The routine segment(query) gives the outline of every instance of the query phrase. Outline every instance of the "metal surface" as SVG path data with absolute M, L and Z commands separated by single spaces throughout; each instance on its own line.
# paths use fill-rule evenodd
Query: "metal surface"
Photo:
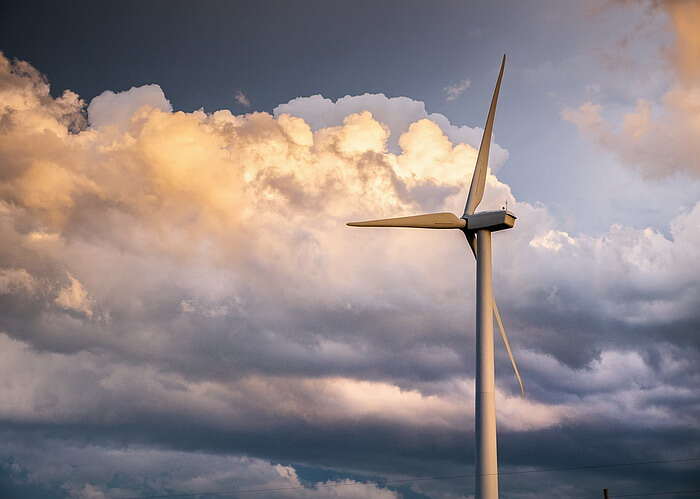
M 503 342 L 517 381 L 519 385 L 522 397 L 525 397 L 525 387 L 514 356 L 512 352 L 509 340 L 505 330 L 495 298 L 493 296 L 493 314 L 498 326 L 501 338 Z
M 494 348 L 492 294 L 492 257 L 491 232 L 487 230 L 478 230 L 477 235 L 476 320 L 476 382 L 475 405 L 476 463 L 476 499 L 498 499 L 498 480 L 495 397 Z
M 497 81 L 492 98 L 482 139 L 480 146 L 479 151 L 464 213 L 464 216 L 473 214 L 481 201 L 483 196 L 488 165 L 491 138 L 496 109 L 506 58 L 504 53 Z
M 451 213 L 436 213 L 413 216 L 385 219 L 357 222 L 350 222 L 345 225 L 349 226 L 366 227 L 395 227 L 418 228 L 445 229 L 464 228 L 466 225 L 466 221 Z
M 525 397 L 525 387 L 516 361 L 511 349 L 509 340 L 502 320 L 500 314 L 495 297 L 495 294 L 492 298 L 493 302 L 493 307 L 494 317 L 498 326 L 500 335 L 505 347 L 517 381 L 518 381 L 522 397 Z M 466 237 L 475 259 L 477 255 L 476 237 L 474 232 L 464 231 Z
M 495 231 L 512 228 L 515 224 L 516 216 L 510 212 L 503 210 L 497 211 L 487 211 L 477 213 L 463 217 L 466 221 L 466 226 L 467 230 L 472 231 L 483 229 L 487 229 L 491 231 Z

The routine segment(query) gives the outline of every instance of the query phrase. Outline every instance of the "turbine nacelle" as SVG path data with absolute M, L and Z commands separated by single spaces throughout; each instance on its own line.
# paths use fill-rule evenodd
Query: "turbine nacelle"
M 507 210 L 498 210 L 494 211 L 488 211 L 478 212 L 471 215 L 466 215 L 461 218 L 467 223 L 463 230 L 467 231 L 488 230 L 492 232 L 512 228 L 515 224 L 516 216 L 511 212 Z

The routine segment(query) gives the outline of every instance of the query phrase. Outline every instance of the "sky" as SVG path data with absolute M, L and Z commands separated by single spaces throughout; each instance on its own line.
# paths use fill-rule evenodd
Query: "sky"
M 692 497 L 700 487 L 700 139 L 700 3 L 690 0 L 531 1 L 527 2 L 274 2 L 3 2 L 0 9 L 0 442 L 0 496 L 11 498 L 125 498 L 189 494 L 193 497 L 376 498 L 472 498 L 474 449 L 474 263 L 461 235 L 455 232 L 347 228 L 344 222 L 438 211 L 462 212 L 500 59 L 508 57 L 498 108 L 483 210 L 507 205 L 518 217 L 515 229 L 494 235 L 494 289 L 527 390 L 523 399 L 500 341 L 496 340 L 496 387 L 501 497 L 519 499 L 542 497 L 588 498 L 655 493 L 672 498 Z

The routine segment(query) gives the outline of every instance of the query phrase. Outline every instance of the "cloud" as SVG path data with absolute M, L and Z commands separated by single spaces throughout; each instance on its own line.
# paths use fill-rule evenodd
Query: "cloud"
M 103 94 L 88 105 L 88 124 L 81 122 L 85 104 L 73 93 L 52 99 L 45 79 L 29 65 L 0 59 L 0 89 L 7 103 L 0 111 L 0 239 L 0 340 L 3 356 L 0 391 L 0 428 L 22 442 L 50 429 L 59 433 L 56 456 L 70 455 L 84 438 L 107 454 L 122 451 L 125 441 L 156 452 L 206 453 L 229 459 L 256 456 L 272 477 L 254 483 L 295 483 L 294 471 L 304 465 L 394 475 L 460 471 L 470 458 L 473 345 L 473 264 L 460 233 L 349 229 L 343 223 L 354 219 L 462 209 L 481 130 L 453 125 L 444 116 L 427 113 L 422 102 L 379 95 L 349 96 L 334 102 L 319 96 L 295 99 L 268 113 L 173 112 L 158 87 Z M 522 401 L 501 348 L 498 352 L 499 423 L 517 449 L 540 448 L 544 436 L 553 446 L 535 456 L 507 451 L 503 466 L 544 465 L 568 458 L 600 460 L 595 448 L 581 456 L 571 443 L 586 434 L 614 436 L 622 456 L 633 451 L 641 420 L 649 434 L 679 442 L 669 453 L 692 452 L 692 439 L 677 439 L 697 426 L 700 417 L 692 401 L 697 374 L 698 260 L 700 203 L 671 219 L 666 232 L 616 225 L 602 235 L 567 234 L 544 206 L 520 202 L 492 171 L 482 208 L 496 208 L 505 202 L 519 215 L 517 230 L 495 235 L 496 290 L 531 396 Z M 120 486 L 89 471 L 70 481 L 69 494 L 113 494 Z M 154 488 L 188 490 L 204 484 L 225 485 L 208 475 L 190 482 L 173 480 Z M 392 497 L 395 492 L 367 483 L 360 496 Z M 594 107 L 579 119 L 596 124 Z M 497 162 L 508 158 L 505 149 L 494 148 Z M 25 456 L 38 470 L 41 456 Z M 324 496 L 305 488 L 302 497 Z M 21 444 L 8 451 L 21 456 Z
M 580 131 L 606 149 L 612 152 L 626 164 L 636 168 L 647 177 L 657 178 L 683 172 L 696 176 L 700 174 L 700 163 L 697 158 L 700 152 L 697 148 L 700 126 L 696 118 L 700 109 L 697 104 L 700 87 L 690 89 L 674 88 L 665 95 L 660 107 L 645 99 L 638 100 L 634 110 L 623 115 L 622 127 L 616 128 L 603 116 L 603 107 L 590 101 L 584 103 L 577 108 L 566 108 L 561 112 L 564 119 L 576 125 Z
M 676 42 L 671 48 L 669 55 L 684 82 L 695 87 L 700 79 L 700 61 L 698 61 L 697 54 L 700 49 L 700 35 L 696 29 L 698 21 L 700 21 L 700 6 L 696 2 L 679 0 L 655 0 L 653 4 L 664 9 L 669 16 L 676 38 Z
M 680 173 L 696 177 L 700 174 L 699 148 L 700 140 L 700 65 L 697 55 L 700 44 L 700 36 L 695 28 L 700 21 L 700 6 L 695 2 L 669 0 L 649 2 L 617 2 L 623 4 L 640 3 L 662 10 L 667 15 L 675 38 L 671 47 L 666 50 L 666 57 L 675 75 L 675 80 L 660 99 L 638 98 L 634 109 L 624 113 L 618 123 L 606 116 L 606 108 L 590 100 L 577 107 L 567 107 L 562 112 L 563 119 L 572 122 L 585 135 L 616 156 L 624 163 L 638 170 L 647 177 L 658 178 Z
M 35 280 L 25 269 L 17 268 L 0 268 L 0 294 L 28 293 L 29 294 L 34 293 L 37 287 L 37 284 Z
M 248 108 L 252 105 L 249 99 L 241 90 L 237 90 L 234 97 L 235 101 L 242 106 Z
M 159 85 L 154 84 L 137 87 L 133 87 L 127 91 L 115 93 L 108 90 L 92 99 L 87 109 L 88 119 L 91 126 L 98 128 L 109 126 L 113 126 L 123 129 L 138 110 L 145 106 L 167 112 L 172 111 L 172 107 Z
M 447 101 L 452 101 L 456 99 L 461 96 L 464 92 L 466 90 L 470 87 L 471 83 L 470 79 L 465 79 L 450 85 L 444 88 L 444 93 L 445 91 Z
M 180 374 L 152 368 L 146 365 L 135 366 L 113 361 L 103 367 L 100 355 L 83 352 L 76 354 L 34 353 L 23 343 L 0 335 L 5 360 L 0 373 L 13 379 L 13 385 L 4 389 L 7 402 L 0 411 L 0 418 L 47 424 L 103 424 L 101 410 L 109 406 L 110 419 L 134 424 L 146 417 L 166 421 L 174 414 L 190 419 L 193 425 L 224 432 L 267 431 L 297 422 L 337 428 L 353 422 L 369 425 L 388 425 L 437 433 L 463 433 L 466 418 L 473 424 L 473 407 L 467 402 L 473 399 L 473 380 L 460 378 L 432 387 L 432 393 L 423 393 L 417 388 L 401 388 L 390 382 L 367 381 L 349 377 L 314 377 L 250 373 L 238 378 L 235 382 L 200 379 L 194 380 Z M 499 415 L 504 422 L 503 429 L 517 431 L 547 428 L 576 417 L 573 407 L 548 405 L 499 392 Z
M 399 139 L 409 129 L 410 125 L 424 119 L 434 122 L 453 144 L 463 143 L 478 149 L 483 130 L 477 127 L 453 125 L 443 114 L 426 112 L 425 103 L 405 97 L 388 97 L 383 94 L 365 94 L 358 96 L 346 96 L 334 102 L 320 95 L 296 98 L 287 103 L 278 106 L 272 111 L 275 117 L 287 114 L 301 118 L 314 130 L 340 125 L 348 115 L 370 110 L 374 118 L 387 126 L 391 133 L 388 139 L 388 151 L 395 153 L 400 153 Z M 490 166 L 496 172 L 508 160 L 508 151 L 493 141 L 490 152 Z
M 274 490 L 275 497 L 288 498 L 346 498 L 390 499 L 399 497 L 397 492 L 371 482 L 371 476 L 360 479 L 330 477 L 325 480 L 310 481 L 294 467 L 254 458 L 224 456 L 210 453 L 193 453 L 145 448 L 109 449 L 93 445 L 67 445 L 54 439 L 44 439 L 34 448 L 23 448 L 16 440 L 8 445 L 17 457 L 10 465 L 0 464 L 0 481 L 5 473 L 14 479 L 14 492 L 23 493 L 22 497 L 68 497 L 77 499 L 169 494 L 175 489 L 181 493 L 209 495 L 219 492 L 233 494 L 238 490 Z M 52 493 L 39 488 L 42 483 L 54 483 Z M 75 479 L 75 470 L 79 470 L 81 480 Z M 38 490 L 43 494 L 34 496 L 29 493 Z M 32 468 L 25 467 L 31 461 Z
M 70 283 L 67 287 L 62 288 L 54 301 L 58 305 L 67 310 L 71 310 L 85 314 L 88 317 L 92 317 L 93 313 L 90 299 L 88 294 L 79 281 L 69 273 L 68 276 Z

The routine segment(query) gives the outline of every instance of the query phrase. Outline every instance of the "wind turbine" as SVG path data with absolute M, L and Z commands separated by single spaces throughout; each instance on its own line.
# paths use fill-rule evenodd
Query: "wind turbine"
M 484 195 L 492 130 L 498 97 L 506 59 L 504 54 L 489 110 L 464 212 L 461 218 L 451 213 L 436 213 L 405 217 L 348 223 L 349 226 L 364 227 L 396 227 L 461 230 L 465 236 L 477 263 L 476 282 L 476 385 L 475 408 L 476 464 L 475 471 L 476 499 L 498 499 L 498 476 L 496 431 L 493 320 L 495 316 L 501 336 L 523 396 L 524 386 L 503 325 L 493 293 L 492 284 L 492 232 L 513 228 L 516 216 L 507 210 L 475 212 Z

